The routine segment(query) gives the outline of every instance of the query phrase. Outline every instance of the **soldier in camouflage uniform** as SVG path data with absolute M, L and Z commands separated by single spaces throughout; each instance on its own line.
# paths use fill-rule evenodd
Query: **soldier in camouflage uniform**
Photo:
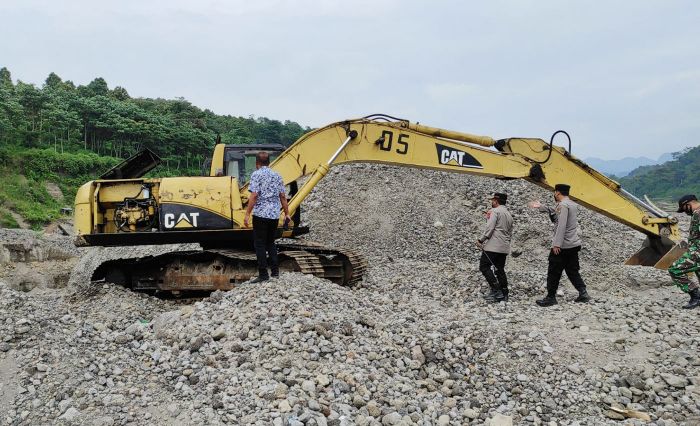
M 688 241 L 688 251 L 679 258 L 668 270 L 675 284 L 683 291 L 690 295 L 690 299 L 689 303 L 682 307 L 685 309 L 692 309 L 700 306 L 700 289 L 698 283 L 691 279 L 687 274 L 694 273 L 699 276 L 700 268 L 700 203 L 695 195 L 685 195 L 679 199 L 679 213 L 683 212 L 692 217 L 690 227 Z

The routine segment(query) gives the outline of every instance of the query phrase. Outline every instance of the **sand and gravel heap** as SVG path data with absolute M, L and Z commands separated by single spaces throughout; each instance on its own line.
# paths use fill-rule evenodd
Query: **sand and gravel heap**
M 102 260 L 126 256 L 130 251 L 122 249 L 88 249 L 73 253 L 74 271 L 67 287 L 36 286 L 27 293 L 0 278 L 0 417 L 2 424 L 216 424 L 305 425 L 622 424 L 692 425 L 700 423 L 700 360 L 697 312 L 678 309 L 686 300 L 661 271 L 620 265 L 642 243 L 639 234 L 590 211 L 581 214 L 583 276 L 589 283 L 594 303 L 573 304 L 574 290 L 563 278 L 559 305 L 546 309 L 535 307 L 534 298 L 543 294 L 550 224 L 545 216 L 523 208 L 530 199 L 550 200 L 550 193 L 523 182 L 487 179 L 387 167 L 355 165 L 340 167 L 321 183 L 304 209 L 313 240 L 365 251 L 371 263 L 365 281 L 358 288 L 344 288 L 318 278 L 290 273 L 260 285 L 244 284 L 227 293 L 217 292 L 197 302 L 158 299 L 109 285 L 89 283 L 90 270 Z M 485 287 L 476 267 L 478 253 L 473 243 L 483 225 L 488 192 L 508 192 L 516 222 L 515 256 L 508 259 L 513 299 L 507 304 L 487 305 L 480 299 Z M 624 418 L 610 407 L 648 414 L 652 423 Z M 155 253 L 156 248 L 143 248 L 130 253 Z

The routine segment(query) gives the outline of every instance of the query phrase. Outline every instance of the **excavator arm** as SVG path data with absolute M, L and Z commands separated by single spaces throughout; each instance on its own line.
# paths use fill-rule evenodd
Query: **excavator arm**
M 570 197 L 588 208 L 647 235 L 648 239 L 643 248 L 626 263 L 665 267 L 670 261 L 669 256 L 677 256 L 678 248 L 663 258 L 680 238 L 677 219 L 628 193 L 618 184 L 571 155 L 570 139 L 568 150 L 553 144 L 554 134 L 549 144 L 541 139 L 525 138 L 512 138 L 497 140 L 484 136 L 479 136 L 430 127 L 382 115 L 377 115 L 334 123 L 304 135 L 273 162 L 270 167 L 282 175 L 285 184 L 309 177 L 290 202 L 290 213 L 294 212 L 332 166 L 347 163 L 377 163 L 507 179 L 523 179 L 551 191 L 556 183 L 566 183 L 572 186 Z M 241 189 L 241 195 L 245 202 L 248 195 L 247 186 Z

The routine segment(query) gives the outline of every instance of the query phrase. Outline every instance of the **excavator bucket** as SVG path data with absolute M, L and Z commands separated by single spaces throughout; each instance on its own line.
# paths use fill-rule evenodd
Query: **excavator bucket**
M 638 251 L 625 262 L 625 265 L 631 265 L 652 266 L 658 269 L 666 269 L 687 250 L 687 244 L 683 241 L 677 243 L 665 237 L 652 237 L 648 236 L 640 250 Z

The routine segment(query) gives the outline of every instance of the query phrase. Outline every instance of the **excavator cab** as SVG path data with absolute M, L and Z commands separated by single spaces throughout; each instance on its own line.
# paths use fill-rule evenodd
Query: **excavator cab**
M 265 151 L 269 153 L 271 163 L 286 149 L 282 144 L 239 144 L 237 145 L 225 145 L 224 152 L 222 170 L 223 175 L 235 177 L 242 184 L 247 183 L 251 175 L 256 169 L 256 156 L 258 152 Z
M 256 157 L 257 153 L 261 151 L 265 151 L 269 153 L 271 163 L 281 154 L 285 151 L 286 147 L 280 144 L 226 144 L 218 143 L 215 147 L 211 159 L 207 159 L 204 164 L 204 169 L 202 174 L 205 176 L 229 176 L 237 178 L 241 185 L 247 183 L 251 174 L 255 171 Z
M 269 154 L 270 164 L 279 157 L 286 149 L 285 145 L 275 143 L 263 144 L 225 144 L 217 143 L 211 159 L 205 162 L 205 169 L 209 170 L 209 176 L 230 176 L 237 179 L 241 186 L 246 185 L 250 179 L 251 174 L 256 170 L 256 156 L 258 152 L 265 151 Z M 301 207 L 293 212 L 292 218 L 294 225 L 294 235 L 300 235 L 308 233 L 308 227 L 303 227 L 299 226 L 301 219 Z M 296 181 L 292 181 L 287 186 L 286 190 L 289 201 L 298 191 L 298 185 Z

